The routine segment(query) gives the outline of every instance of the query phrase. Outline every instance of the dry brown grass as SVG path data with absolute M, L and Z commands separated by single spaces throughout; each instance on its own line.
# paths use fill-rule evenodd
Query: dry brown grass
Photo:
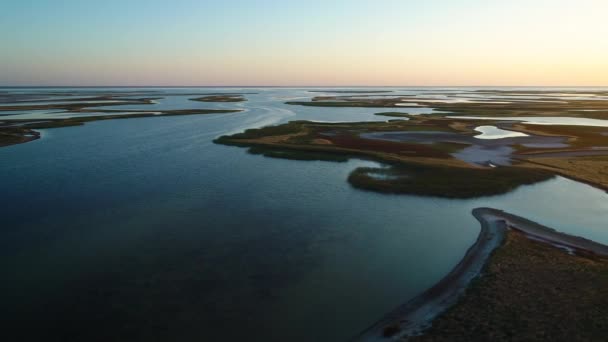
M 536 340 L 559 341 L 596 341 L 604 340 L 608 325 L 608 261 L 594 257 L 573 256 L 549 245 L 533 241 L 514 231 L 509 231 L 504 245 L 498 249 L 491 258 L 483 276 L 472 285 L 459 303 L 434 321 L 433 325 L 425 335 L 409 339 L 415 341 L 529 341 Z
M 528 161 L 536 165 L 547 168 L 567 177 L 583 181 L 583 182 L 590 183 L 603 189 L 608 190 L 608 156 L 593 156 L 595 157 L 547 158 L 529 158 Z

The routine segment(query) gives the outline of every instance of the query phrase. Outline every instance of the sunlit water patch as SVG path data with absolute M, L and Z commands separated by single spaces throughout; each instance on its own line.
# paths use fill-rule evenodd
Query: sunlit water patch
M 528 136 L 527 134 L 520 132 L 511 131 L 498 128 L 495 126 L 477 126 L 474 130 L 483 134 L 475 135 L 475 138 L 480 139 L 497 139 L 513 137 L 523 137 Z
M 608 127 L 608 120 L 584 118 L 570 117 L 506 117 L 508 116 L 495 117 L 487 116 L 489 117 L 461 116 L 448 116 L 448 118 L 459 119 L 482 120 L 514 121 L 520 121 L 527 124 L 548 125 L 566 125 L 585 126 Z

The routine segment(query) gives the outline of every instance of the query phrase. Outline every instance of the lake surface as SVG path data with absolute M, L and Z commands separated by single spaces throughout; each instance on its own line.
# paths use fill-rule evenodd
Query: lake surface
M 2 195 L 0 241 L 0 295 L 3 322 L 24 336 L 44 340 L 212 341 L 217 340 L 278 341 L 342 341 L 354 336 L 387 312 L 435 283 L 458 262 L 479 233 L 479 224 L 469 212 L 475 207 L 487 206 L 505 210 L 566 232 L 608 243 L 608 195 L 603 191 L 560 177 L 503 195 L 470 200 L 452 200 L 424 197 L 380 194 L 353 189 L 346 181 L 349 171 L 372 162 L 355 160 L 344 163 L 282 160 L 247 154 L 246 149 L 212 144 L 214 137 L 292 120 L 345 121 L 383 121 L 388 118 L 373 115 L 383 109 L 288 106 L 284 101 L 305 99 L 321 94 L 302 89 L 272 88 L 250 89 L 169 89 L 154 89 L 163 92 L 257 92 L 242 103 L 202 103 L 187 100 L 193 96 L 169 96 L 152 105 L 114 107 L 123 110 L 157 110 L 199 108 L 245 109 L 244 113 L 142 118 L 87 123 L 83 126 L 43 130 L 42 139 L 29 143 L 0 148 L 0 188 Z M 399 88 L 405 94 L 428 91 Z M 395 110 L 411 114 L 411 107 Z

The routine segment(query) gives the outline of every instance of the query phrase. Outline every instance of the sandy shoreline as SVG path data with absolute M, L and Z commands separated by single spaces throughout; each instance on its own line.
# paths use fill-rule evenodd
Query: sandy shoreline
M 565 247 L 581 253 L 591 253 L 600 256 L 608 256 L 608 246 L 598 243 L 588 239 L 559 232 L 554 229 L 542 225 L 524 218 L 495 209 L 489 208 L 478 208 L 474 210 L 474 214 L 479 220 L 480 215 L 483 220 L 504 220 L 510 228 L 521 232 L 530 238 L 561 247 Z
M 562 233 L 524 218 L 495 209 L 489 208 L 475 208 L 472 213 L 481 225 L 481 231 L 475 243 L 470 247 L 461 261 L 442 279 L 435 285 L 388 314 L 379 321 L 364 331 L 352 340 L 357 341 L 390 341 L 397 340 L 420 334 L 424 329 L 428 328 L 434 319 L 457 302 L 459 298 L 465 291 L 470 282 L 480 274 L 493 251 L 501 245 L 509 228 L 523 233 L 528 238 L 555 246 L 571 253 L 593 254 L 603 256 L 608 256 L 608 246 L 583 238 Z

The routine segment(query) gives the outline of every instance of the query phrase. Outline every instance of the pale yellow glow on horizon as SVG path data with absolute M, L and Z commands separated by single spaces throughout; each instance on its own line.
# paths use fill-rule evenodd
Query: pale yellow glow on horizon
M 247 27 L 228 33 L 203 24 L 185 29 L 174 23 L 174 28 L 162 28 L 154 35 L 142 35 L 137 32 L 128 35 L 107 37 L 108 41 L 96 41 L 86 48 L 76 43 L 59 48 L 39 48 L 34 41 L 25 43 L 13 49 L 13 55 L 1 57 L 0 72 L 7 80 L 14 79 L 24 84 L 107 85 L 191 85 L 348 86 L 466 85 L 543 86 L 608 86 L 608 0 L 552 1 L 533 0 L 493 1 L 483 2 L 470 0 L 444 11 L 435 0 L 435 5 L 407 17 L 395 11 L 384 11 L 379 3 L 377 11 L 348 20 L 328 16 L 320 29 L 314 18 L 304 18 L 298 27 L 287 22 L 275 22 L 266 17 L 256 20 L 252 29 Z M 203 33 L 212 31 L 212 41 Z

